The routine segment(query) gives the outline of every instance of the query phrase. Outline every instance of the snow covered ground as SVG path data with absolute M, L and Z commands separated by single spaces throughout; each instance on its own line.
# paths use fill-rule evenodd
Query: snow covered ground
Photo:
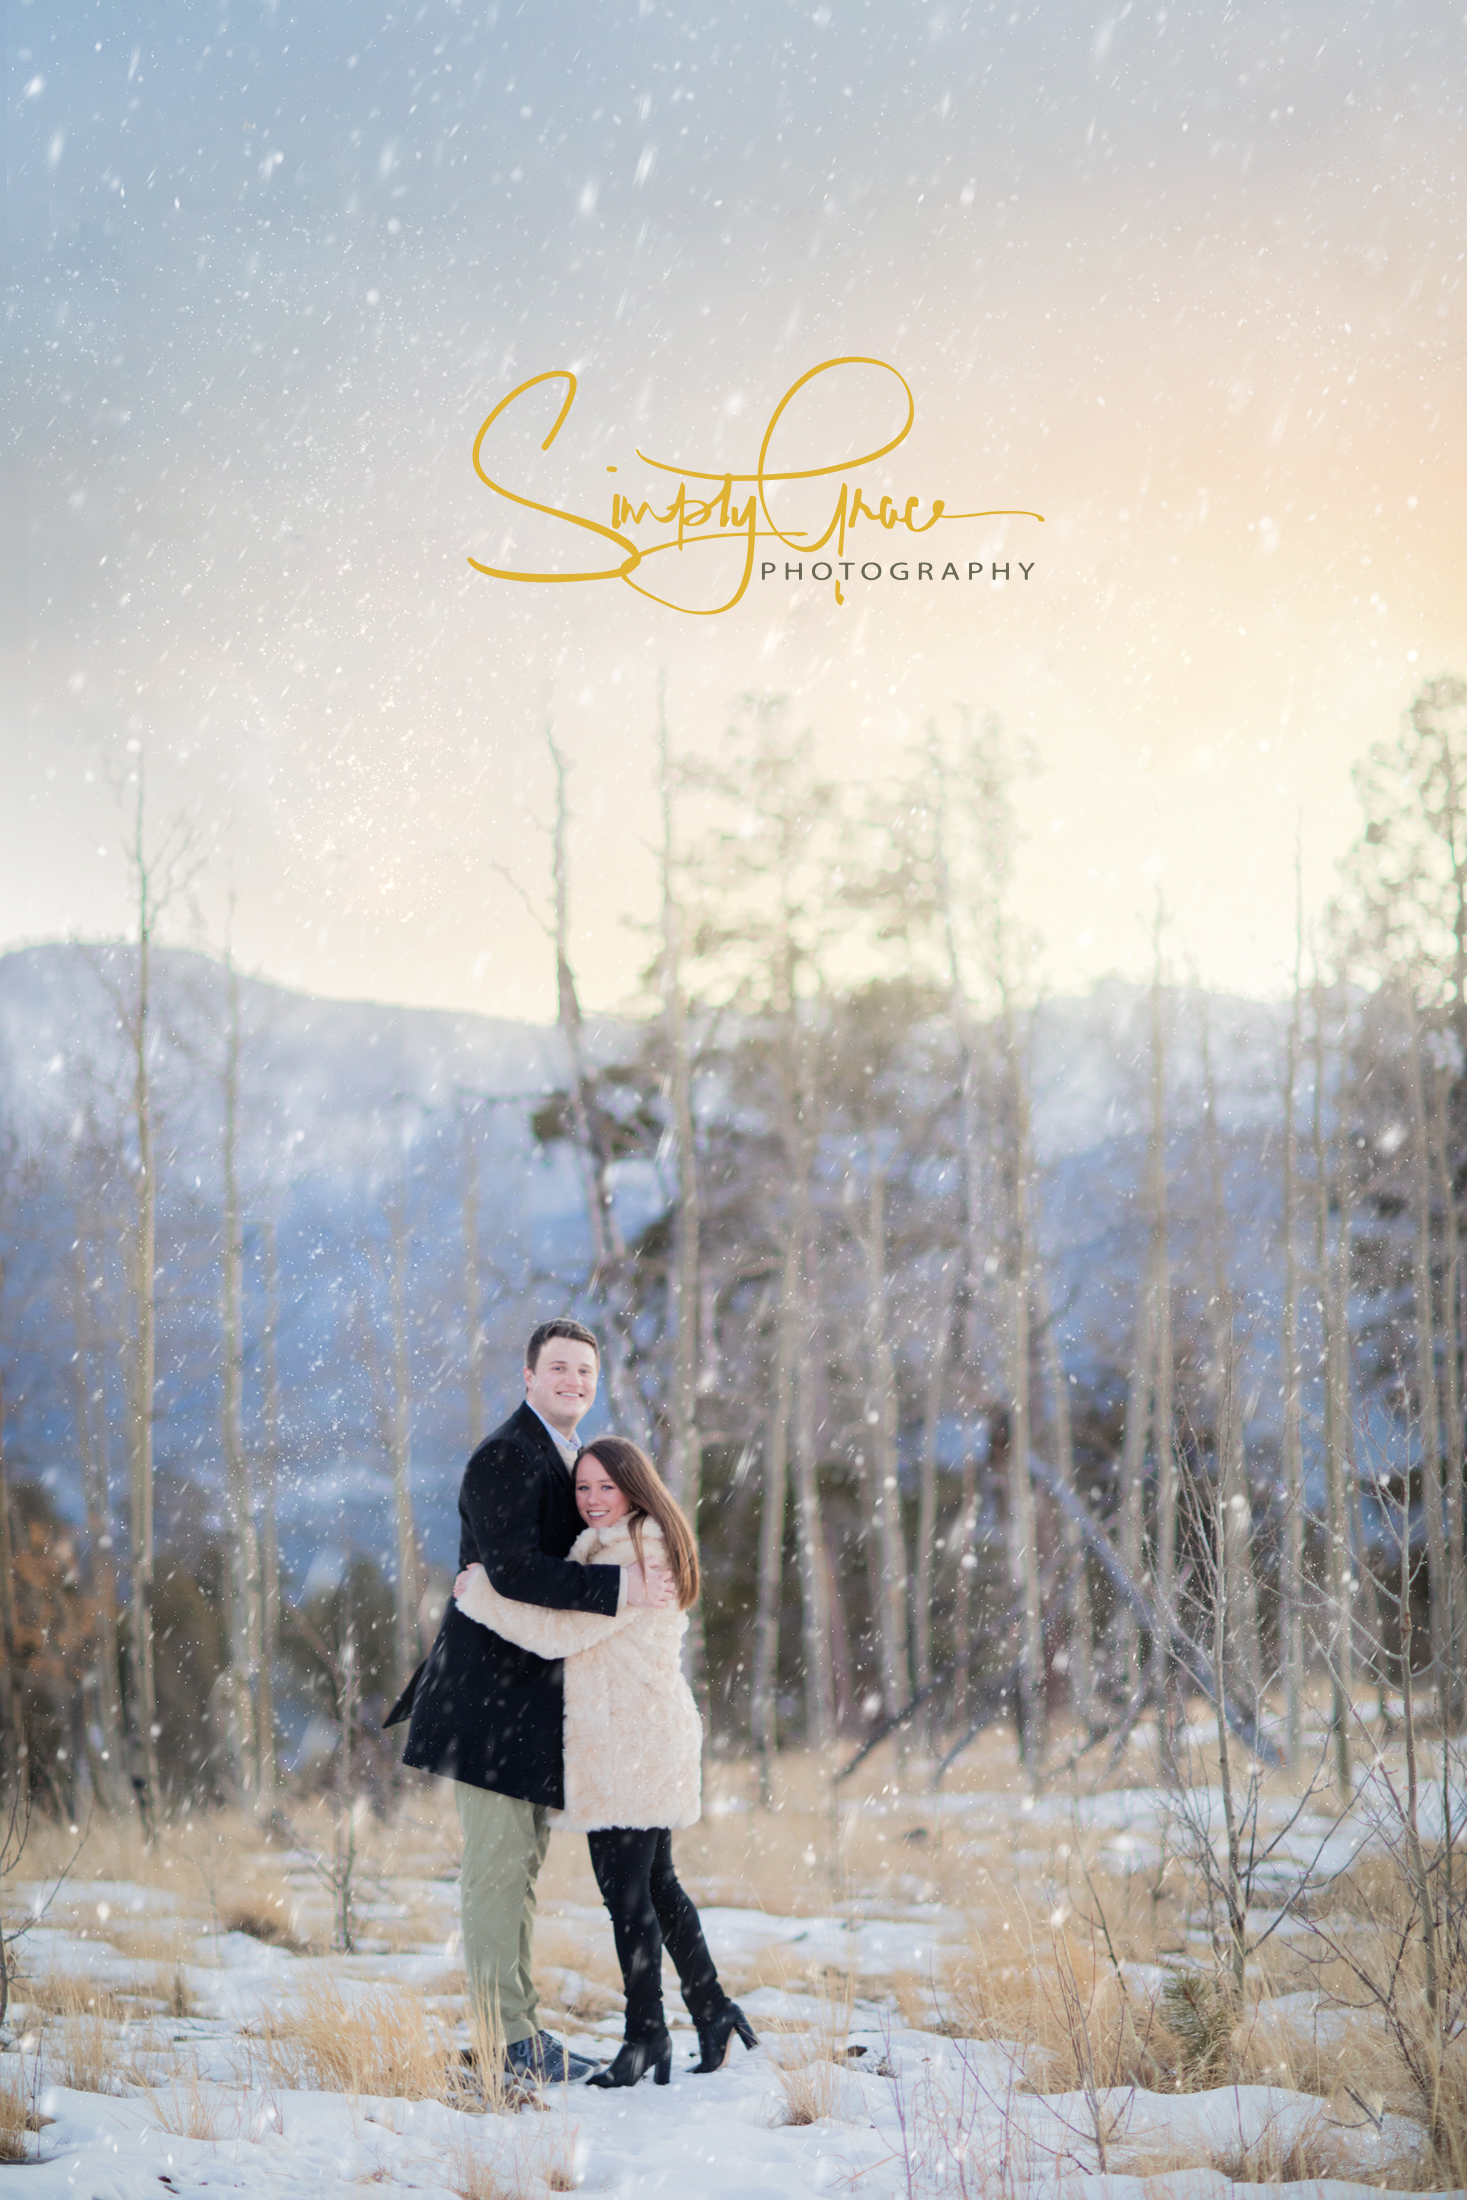
M 691 2074 L 694 2039 L 668 1975 L 676 2054 L 671 2087 L 558 2092 L 513 2114 L 492 2114 L 452 2075 L 429 2097 L 324 2088 L 310 2072 L 312 2020 L 371 2055 L 426 2026 L 443 2081 L 465 2040 L 452 1826 L 439 1797 L 418 1797 L 389 1834 L 364 1827 L 355 1953 L 331 1953 L 331 1901 L 319 1873 L 327 1822 L 320 1810 L 269 1844 L 227 1819 L 174 1828 L 150 1855 L 94 1835 L 67 1876 L 18 1877 L 4 1888 L 10 1929 L 28 1915 L 0 2085 L 32 2111 L 26 2164 L 0 2173 L 33 2200 L 155 2200 L 223 2189 L 324 2200 L 374 2184 L 493 2200 L 565 2190 L 742 2200 L 825 2193 L 1044 2196 L 1083 2191 L 1088 2200 L 1209 2200 L 1232 2182 L 1309 2184 L 1331 2200 L 1373 2189 L 1421 2152 L 1421 2126 L 1378 2102 L 1249 2082 L 1179 2092 L 1103 2081 L 1049 2093 L 1038 2037 L 963 2036 L 977 2003 L 952 1983 L 975 1961 L 1016 1993 L 1041 1941 L 1021 1947 L 1018 1909 L 1059 1930 L 1068 1864 L 1079 1855 L 1108 1903 L 1151 1873 L 1155 1948 L 1174 1962 L 1196 1944 L 1184 1917 L 1157 1924 L 1162 1816 L 1148 1787 L 1119 1785 L 1088 1796 L 1021 1793 L 1008 1743 L 976 1758 L 963 1792 L 936 1801 L 876 1779 L 849 1802 L 809 1797 L 770 1822 L 727 1779 L 703 1826 L 678 1841 L 720 1969 L 762 2036 L 713 2077 Z M 621 2033 L 611 1937 L 576 1839 L 557 1835 L 544 1885 L 537 1955 L 547 2020 L 584 2053 L 608 2057 Z M 1327 2035 L 1339 2015 L 1299 1992 L 1277 1997 L 1260 2022 Z M 1359 1846 L 1360 1827 L 1318 1818 L 1290 1838 L 1302 1856 L 1328 1836 L 1338 1866 Z M 1159 1962 L 1125 1965 L 1139 2002 L 1165 1975 Z

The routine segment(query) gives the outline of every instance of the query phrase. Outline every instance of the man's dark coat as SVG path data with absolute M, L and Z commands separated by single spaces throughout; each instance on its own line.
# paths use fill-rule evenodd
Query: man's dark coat
M 384 1722 L 390 1726 L 411 1715 L 403 1761 L 405 1765 L 551 1808 L 563 1806 L 563 1665 L 523 1650 L 462 1614 L 451 1597 L 435 1645 Z M 572 1478 L 547 1428 L 529 1405 L 524 1404 L 471 1455 L 460 1489 L 460 1571 L 477 1560 L 498 1592 L 508 1598 L 558 1609 L 614 1614 L 620 1591 L 620 1569 L 573 1564 L 565 1557 L 582 1526 L 575 1511 Z

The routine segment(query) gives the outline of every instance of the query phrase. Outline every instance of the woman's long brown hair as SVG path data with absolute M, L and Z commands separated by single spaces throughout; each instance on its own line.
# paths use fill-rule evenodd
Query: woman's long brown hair
M 627 1439 L 610 1436 L 597 1438 L 585 1447 L 579 1457 L 594 1457 L 629 1503 L 628 1525 L 639 1564 L 643 1561 L 641 1530 L 644 1519 L 653 1519 L 661 1530 L 681 1609 L 687 1609 L 699 1597 L 700 1577 L 696 1546 L 690 1525 L 647 1454 Z

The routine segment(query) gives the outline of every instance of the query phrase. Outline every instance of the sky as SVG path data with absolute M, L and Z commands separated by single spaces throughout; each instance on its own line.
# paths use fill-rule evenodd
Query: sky
M 1467 670 L 1464 16 L 1443 5 L 944 5 L 566 5 L 47 5 L 8 0 L 0 493 L 0 946 L 125 929 L 127 775 L 143 762 L 153 829 L 188 814 L 209 862 L 166 919 L 280 981 L 331 994 L 544 1017 L 555 975 L 534 911 L 547 880 L 548 723 L 570 760 L 573 946 L 585 1000 L 611 1008 L 633 989 L 654 904 L 658 687 L 676 749 L 714 756 L 743 695 L 784 694 L 831 774 L 879 787 L 963 707 L 997 712 L 1043 767 L 1022 782 L 1016 900 L 1053 991 L 1147 968 L 1158 892 L 1174 964 L 1242 993 L 1277 993 L 1293 968 L 1296 845 L 1312 922 L 1358 824 L 1350 767 L 1435 673 Z M 912 425 L 886 458 L 770 495 L 787 531 L 829 512 L 839 480 L 905 504 L 1044 516 L 944 520 L 910 547 L 866 521 L 841 601 L 787 545 L 733 607 L 707 618 L 647 600 L 642 584 L 702 608 L 733 592 L 734 551 L 663 553 L 623 579 L 548 585 L 485 578 L 468 564 L 566 572 L 611 546 L 510 505 L 475 478 L 474 437 L 499 400 L 535 375 L 573 371 L 576 400 L 546 451 L 564 383 L 526 392 L 489 432 L 485 471 L 543 503 L 608 524 L 611 494 L 664 501 L 679 469 L 753 474 L 770 415 L 811 367 L 866 358 L 806 387 L 775 431 L 769 464 L 789 470 L 864 456 Z

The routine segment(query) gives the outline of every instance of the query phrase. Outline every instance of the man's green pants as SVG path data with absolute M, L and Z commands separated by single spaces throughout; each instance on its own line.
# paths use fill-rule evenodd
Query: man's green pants
M 455 1781 L 454 1794 L 463 1837 L 461 1880 L 461 1916 L 466 1968 L 471 1996 L 486 2011 L 497 2000 L 506 2046 L 534 2037 L 538 2029 L 538 1997 L 531 1977 L 537 1877 L 547 1851 L 549 1832 L 545 1807 Z

